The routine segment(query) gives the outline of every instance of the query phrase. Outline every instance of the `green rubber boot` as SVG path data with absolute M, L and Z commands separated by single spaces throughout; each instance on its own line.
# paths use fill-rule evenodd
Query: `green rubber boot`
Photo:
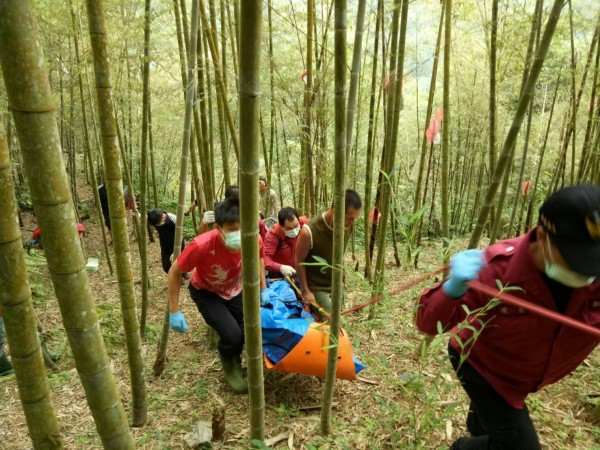
M 220 355 L 221 362 L 226 381 L 235 392 L 241 394 L 245 394 L 248 392 L 248 388 L 245 379 L 244 381 L 241 365 L 238 361 L 236 357 L 227 357 Z
M 0 377 L 6 376 L 10 374 L 15 373 L 14 372 L 13 368 L 6 355 L 6 353 L 2 353 L 0 357 Z

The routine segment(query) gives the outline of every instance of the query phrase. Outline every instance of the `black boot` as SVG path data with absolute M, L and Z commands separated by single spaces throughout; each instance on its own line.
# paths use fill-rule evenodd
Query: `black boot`
M 6 353 L 3 353 L 0 357 L 0 377 L 6 376 L 10 374 L 15 373 L 14 372 L 13 368 L 6 355 Z
M 224 374 L 227 382 L 233 390 L 237 393 L 244 394 L 248 392 L 248 388 L 245 380 L 244 380 L 241 366 L 241 362 L 238 361 L 236 357 L 227 357 L 220 354 L 220 358 L 223 369 Z

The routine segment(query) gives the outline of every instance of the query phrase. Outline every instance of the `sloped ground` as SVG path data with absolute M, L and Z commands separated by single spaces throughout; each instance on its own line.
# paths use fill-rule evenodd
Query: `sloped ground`
M 319 408 L 323 385 L 319 378 L 265 370 L 266 438 L 280 438 L 270 448 L 311 449 L 349 449 L 444 448 L 465 431 L 463 423 L 468 402 L 445 357 L 446 339 L 435 341 L 427 356 L 420 356 L 422 337 L 414 328 L 412 317 L 414 303 L 424 284 L 378 303 L 374 320 L 367 320 L 368 309 L 346 316 L 344 326 L 351 336 L 355 353 L 367 367 L 356 382 L 337 381 L 332 436 L 324 437 L 319 434 Z M 226 418 L 225 441 L 212 444 L 215 449 L 248 449 L 247 396 L 235 396 L 224 384 L 216 350 L 209 347 L 205 324 L 187 293 L 182 291 L 182 308 L 190 325 L 187 335 L 170 334 L 167 369 L 158 380 L 151 375 L 166 297 L 166 276 L 161 270 L 159 246 L 157 242 L 149 245 L 151 287 L 147 335 L 144 347 L 147 378 L 148 425 L 132 430 L 139 449 L 185 449 L 183 437 L 198 420 L 210 421 L 213 409 L 224 403 Z M 530 398 L 528 403 L 545 449 L 600 449 L 600 406 L 593 406 L 600 396 L 600 354 L 598 349 L 574 375 Z M 67 449 L 101 448 L 76 372 L 42 255 L 27 256 L 35 305 L 49 340 L 49 347 L 62 353 L 58 372 L 50 374 L 53 398 Z M 90 275 L 90 283 L 97 304 L 102 330 L 122 399 L 129 414 L 130 394 L 129 377 L 116 280 L 109 272 L 103 253 L 101 222 L 95 215 L 92 192 L 86 185 L 80 195 L 91 207 L 93 219 L 86 221 L 85 247 L 88 256 L 100 256 L 100 269 Z M 0 379 L 0 449 L 23 449 L 31 447 L 14 376 Z M 389 266 L 387 287 L 390 292 L 427 272 Z M 346 308 L 369 300 L 369 291 L 365 283 L 348 274 Z M 422 249 L 422 266 L 432 271 L 438 267 L 440 248 L 431 246 Z M 25 215 L 26 225 L 23 234 L 27 239 L 34 227 L 31 215 Z M 138 271 L 139 263 L 136 244 L 131 241 L 134 270 Z M 140 285 L 136 284 L 137 299 L 141 298 Z M 354 265 L 348 253 L 348 265 Z

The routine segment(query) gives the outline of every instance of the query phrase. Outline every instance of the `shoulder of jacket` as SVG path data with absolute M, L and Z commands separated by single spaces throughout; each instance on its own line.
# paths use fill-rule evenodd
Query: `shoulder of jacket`
M 517 246 L 522 242 L 522 237 L 515 238 L 501 241 L 494 244 L 485 249 L 485 255 L 487 262 L 498 258 L 511 258 L 516 252 Z

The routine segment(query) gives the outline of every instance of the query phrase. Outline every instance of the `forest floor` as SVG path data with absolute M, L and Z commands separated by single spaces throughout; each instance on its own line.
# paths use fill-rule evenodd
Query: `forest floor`
M 445 449 L 452 441 L 465 433 L 464 421 L 469 403 L 446 358 L 446 339 L 436 341 L 424 357 L 419 350 L 424 337 L 415 328 L 412 317 L 415 301 L 427 282 L 378 302 L 374 319 L 368 320 L 368 308 L 344 317 L 343 325 L 351 337 L 354 353 L 367 367 L 354 382 L 337 380 L 334 394 L 333 435 L 320 435 L 320 405 L 324 381 L 317 377 L 283 373 L 265 369 L 265 441 L 275 437 L 278 441 L 269 445 L 274 449 Z M 187 334 L 170 333 L 167 369 L 156 379 L 152 373 L 167 295 L 166 276 L 161 269 L 159 242 L 149 244 L 150 288 L 148 323 L 144 351 L 146 365 L 148 422 L 144 427 L 131 429 L 139 449 L 187 449 L 184 437 L 198 421 L 211 421 L 212 409 L 225 404 L 226 430 L 224 441 L 213 443 L 215 449 L 249 449 L 248 396 L 234 395 L 224 382 L 216 350 L 209 346 L 206 325 L 183 287 L 181 306 L 189 325 Z M 600 352 L 598 348 L 574 374 L 530 397 L 527 402 L 544 449 L 600 449 Z M 67 449 L 95 449 L 101 447 L 77 374 L 43 256 L 27 255 L 33 300 L 51 350 L 60 352 L 59 371 L 49 374 L 52 397 Z M 80 196 L 90 207 L 91 219 L 86 221 L 85 249 L 88 257 L 100 257 L 100 270 L 89 275 L 104 338 L 123 403 L 129 415 L 131 401 L 127 361 L 116 278 L 110 275 L 104 256 L 101 231 L 102 221 L 96 216 L 91 189 L 82 185 Z M 31 447 L 14 376 L 0 378 L 0 449 L 26 449 Z M 427 243 L 421 251 L 421 271 L 405 263 L 400 269 L 391 263 L 387 267 L 387 288 L 390 292 L 438 268 L 442 244 Z M 360 278 L 347 273 L 345 309 L 369 301 L 369 288 Z M 35 226 L 33 215 L 26 212 L 23 234 L 26 241 Z M 139 275 L 139 257 L 136 243 L 131 240 L 131 253 L 135 272 Z M 354 267 L 350 246 L 346 255 L 347 265 Z M 138 282 L 135 286 L 137 299 L 142 298 Z M 355 254 L 362 266 L 361 251 Z M 461 242 L 452 244 L 459 250 Z

